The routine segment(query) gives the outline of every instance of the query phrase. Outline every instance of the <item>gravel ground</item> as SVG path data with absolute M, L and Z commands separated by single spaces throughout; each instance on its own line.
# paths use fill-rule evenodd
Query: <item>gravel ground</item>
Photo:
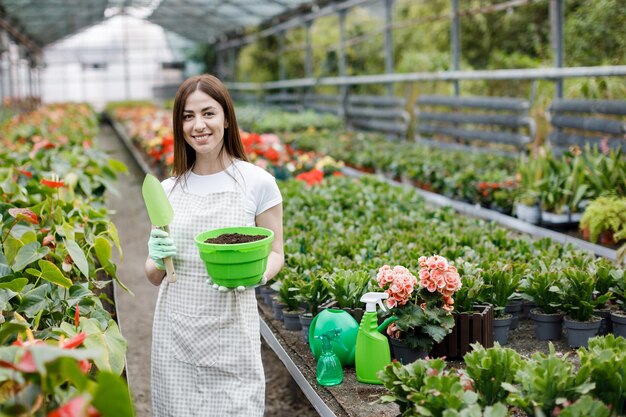
M 109 152 L 111 156 L 124 162 L 129 167 L 129 175 L 121 177 L 116 186 L 119 195 L 108 193 L 108 208 L 115 211 L 112 219 L 118 230 L 123 251 L 123 259 L 117 261 L 119 277 L 134 295 L 116 286 L 115 298 L 121 330 L 128 342 L 127 363 L 127 376 L 134 400 L 137 417 L 151 417 L 150 372 L 150 361 L 152 320 L 158 289 L 149 283 L 143 272 L 143 263 L 147 256 L 147 241 L 150 225 L 141 195 L 141 185 L 144 176 L 129 154 L 108 126 L 103 126 L 97 141 L 100 148 Z M 289 416 L 310 417 L 318 415 L 292 379 L 284 365 L 269 347 L 263 344 L 262 356 L 266 379 L 266 417 L 285 417 Z

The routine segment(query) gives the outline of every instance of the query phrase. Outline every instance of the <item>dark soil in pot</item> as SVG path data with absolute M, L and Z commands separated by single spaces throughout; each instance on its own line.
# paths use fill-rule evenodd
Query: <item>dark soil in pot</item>
M 248 235 L 237 233 L 227 233 L 216 237 L 205 240 L 204 242 L 210 244 L 235 244 L 253 242 L 261 240 L 268 237 L 264 235 Z

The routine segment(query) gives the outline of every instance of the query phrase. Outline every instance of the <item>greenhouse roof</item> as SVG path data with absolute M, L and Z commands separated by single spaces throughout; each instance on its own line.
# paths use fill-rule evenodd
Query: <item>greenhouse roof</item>
M 0 0 L 0 28 L 9 31 L 10 35 L 31 49 L 38 49 L 100 22 L 111 16 L 132 8 L 150 21 L 191 40 L 203 42 L 211 42 L 223 35 L 248 27 L 253 27 L 306 4 L 316 3 L 309 0 Z
M 198 41 L 208 41 L 228 32 L 258 25 L 271 18 L 282 14 L 307 3 L 313 3 L 309 0 L 162 0 L 149 17 L 148 20 L 187 38 Z

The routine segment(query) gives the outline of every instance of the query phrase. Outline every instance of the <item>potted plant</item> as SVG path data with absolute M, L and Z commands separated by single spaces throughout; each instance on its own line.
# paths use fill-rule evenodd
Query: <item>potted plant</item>
M 404 366 L 398 362 L 393 362 L 384 368 L 381 373 L 381 380 L 388 392 L 381 396 L 379 402 L 384 403 L 395 403 L 399 406 L 400 416 L 478 416 L 505 417 L 508 413 L 505 405 L 500 403 L 485 407 L 484 413 L 478 402 L 478 396 L 472 389 L 472 382 L 462 371 L 446 369 L 446 362 L 440 358 L 436 359 L 420 360 Z
M 564 286 L 561 293 L 563 301 L 562 305 L 567 314 L 564 319 L 564 325 L 567 329 L 568 343 L 570 347 L 574 347 L 587 346 L 588 339 L 596 335 L 601 323 L 601 318 L 593 315 L 595 306 L 605 303 L 611 297 L 610 293 L 601 295 L 594 299 L 593 294 L 595 286 L 595 279 L 585 271 L 575 268 L 567 268 L 562 271 L 564 279 Z
M 364 311 L 360 299 L 363 294 L 367 292 L 368 285 L 370 281 L 370 276 L 366 271 L 352 270 L 337 270 L 329 278 L 331 285 L 330 291 L 336 303 L 337 307 L 346 311 L 358 322 L 360 322 Z
M 471 344 L 478 343 L 487 348 L 493 347 L 493 335 L 489 332 L 493 327 L 493 305 L 482 303 L 479 298 L 484 285 L 480 269 L 477 264 L 459 259 L 456 264 L 460 275 L 464 277 L 461 288 L 454 294 L 454 306 L 455 310 L 452 314 L 456 323 L 451 333 L 447 334 L 443 340 L 435 345 L 430 353 L 430 357 L 461 358 L 472 349 Z
M 284 304 L 283 313 L 283 319 L 284 327 L 288 330 L 297 331 L 301 330 L 299 315 L 305 311 L 300 306 L 300 302 L 296 296 L 303 281 L 297 277 L 287 276 L 280 281 L 280 286 L 278 290 L 278 299 L 280 303 Z
M 548 271 L 544 264 L 542 264 L 542 270 L 527 276 L 520 281 L 520 287 L 522 291 L 520 296 L 535 303 L 536 307 L 531 310 L 529 314 L 534 323 L 535 329 L 535 337 L 540 340 L 557 340 L 561 338 L 563 313 L 561 309 L 561 292 L 562 282 L 560 272 L 556 271 Z
M 578 355 L 580 359 L 580 373 L 588 376 L 589 381 L 596 385 L 591 394 L 596 398 L 600 400 L 612 410 L 614 416 L 623 416 L 626 412 L 626 379 L 618 375 L 626 375 L 626 339 L 612 335 L 590 339 L 588 349 L 578 349 Z M 596 416 L 596 413 L 589 413 L 588 416 Z
M 308 310 L 299 315 L 304 340 L 308 343 L 309 326 L 314 317 L 318 312 L 319 306 L 327 301 L 331 298 L 331 294 L 330 290 L 331 286 L 327 279 L 314 274 L 308 282 L 304 281 L 300 282 L 297 294 L 295 296 L 297 301 L 308 306 Z
M 520 355 L 514 350 L 509 348 L 502 348 L 497 342 L 493 348 L 486 349 L 480 344 L 476 343 L 472 345 L 473 350 L 465 355 L 463 359 L 466 365 L 466 370 L 467 374 L 471 379 L 474 390 L 479 394 L 478 400 L 481 405 L 486 406 L 493 405 L 499 402 L 504 403 L 509 393 L 501 387 L 501 383 L 514 383 L 516 371 L 523 365 L 524 361 Z
M 569 173 L 569 168 L 568 164 L 558 160 L 551 156 L 547 156 L 543 161 L 542 165 L 543 175 L 538 188 L 541 207 L 541 219 L 543 223 L 559 226 L 569 223 L 569 210 L 567 204 L 570 192 L 566 187 L 567 180 Z
M 626 338 L 626 276 L 623 269 L 620 269 L 615 271 L 615 279 L 614 286 L 610 289 L 616 297 L 618 305 L 620 309 L 611 313 L 611 319 L 613 326 L 613 334 L 616 336 L 621 336 Z
M 481 299 L 494 305 L 494 340 L 502 344 L 506 344 L 508 340 L 508 333 L 512 318 L 512 314 L 505 313 L 505 309 L 511 297 L 515 292 L 519 284 L 521 275 L 511 263 L 503 266 L 497 265 L 483 271 L 482 275 L 485 285 L 481 294 Z
M 600 197 L 590 202 L 585 211 L 580 221 L 580 228 L 585 238 L 594 243 L 599 239 L 601 244 L 606 245 L 612 245 L 617 243 L 626 238 L 626 197 L 609 196 L 607 197 Z
M 517 166 L 517 175 L 519 191 L 515 203 L 515 212 L 517 217 L 522 220 L 532 224 L 538 224 L 541 218 L 541 212 L 539 204 L 539 193 L 538 188 L 542 173 L 540 166 L 540 159 L 523 155 L 520 159 Z
M 397 317 L 397 321 L 391 324 L 387 329 L 396 359 L 403 359 L 404 364 L 410 362 L 418 357 L 427 355 L 435 343 L 441 342 L 454 326 L 454 318 L 451 313 L 454 309 L 454 302 L 453 295 L 461 286 L 461 280 L 456 268 L 443 257 L 436 255 L 428 258 L 424 256 L 419 258 L 419 280 L 406 268 L 398 265 L 392 268 L 387 264 L 378 270 L 377 280 L 379 287 L 389 294 L 387 301 L 391 314 Z M 404 351 L 408 347 L 415 355 L 399 358 L 398 351 Z
M 585 374 L 576 372 L 572 361 L 567 358 L 568 354 L 562 355 L 556 352 L 551 342 L 549 348 L 549 354 L 536 353 L 519 368 L 515 375 L 515 384 L 503 383 L 502 388 L 510 392 L 507 403 L 519 408 L 529 416 L 552 416 L 555 409 L 559 411 L 564 402 L 575 402 L 580 396 L 589 392 L 593 389 L 594 385 L 588 382 Z
M 616 268 L 614 264 L 609 260 L 605 258 L 597 258 L 594 262 L 589 265 L 588 270 L 595 280 L 594 297 L 605 294 L 610 293 L 623 273 L 620 269 Z M 605 335 L 613 332 L 611 317 L 611 307 L 605 303 L 596 306 L 594 310 L 594 315 L 601 317 L 602 320 L 598 335 Z M 606 301 L 609 302 L 613 300 L 613 295 L 610 299 Z

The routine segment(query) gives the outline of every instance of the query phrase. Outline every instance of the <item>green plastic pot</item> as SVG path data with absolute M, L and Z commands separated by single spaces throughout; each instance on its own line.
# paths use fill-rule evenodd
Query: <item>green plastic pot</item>
M 229 227 L 203 232 L 197 235 L 194 240 L 199 249 L 199 254 L 205 265 L 207 271 L 213 282 L 218 285 L 230 288 L 241 286 L 249 286 L 257 284 L 261 281 L 267 265 L 267 259 L 271 250 L 271 244 L 274 238 L 273 230 L 259 227 Z M 205 243 L 206 239 L 214 238 L 227 233 L 237 233 L 249 235 L 264 235 L 268 237 L 258 241 L 236 244 L 215 244 Z

